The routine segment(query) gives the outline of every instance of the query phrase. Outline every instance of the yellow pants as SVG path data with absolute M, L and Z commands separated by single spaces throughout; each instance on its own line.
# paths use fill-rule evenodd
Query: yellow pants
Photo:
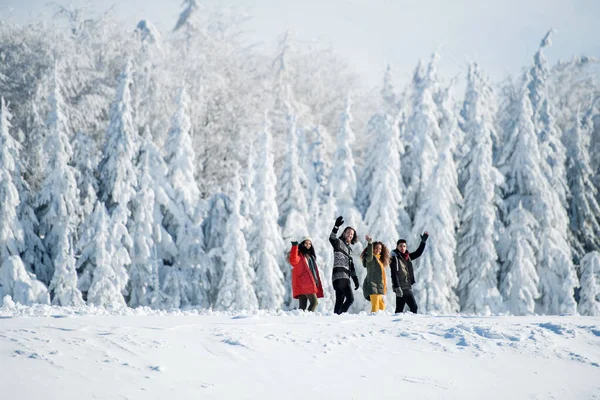
M 383 295 L 373 294 L 375 295 L 370 295 L 370 300 L 372 305 L 372 309 L 371 312 L 376 312 L 380 310 L 382 311 L 385 310 L 385 304 L 383 299 Z

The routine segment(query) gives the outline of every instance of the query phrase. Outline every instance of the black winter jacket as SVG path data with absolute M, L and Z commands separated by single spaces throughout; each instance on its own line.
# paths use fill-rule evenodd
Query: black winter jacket
M 417 250 L 409 254 L 408 260 L 407 261 L 401 253 L 395 248 L 391 253 L 391 261 L 390 266 L 393 289 L 399 287 L 403 290 L 410 289 L 415 282 L 412 260 L 419 258 L 422 254 L 425 248 L 425 243 L 421 242 Z

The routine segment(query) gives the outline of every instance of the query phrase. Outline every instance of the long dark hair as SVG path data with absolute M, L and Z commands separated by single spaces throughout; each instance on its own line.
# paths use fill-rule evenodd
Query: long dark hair
M 358 236 L 356 231 L 353 227 L 347 226 L 342 232 L 342 234 L 338 238 L 345 242 L 344 235 L 345 232 L 349 229 L 351 229 L 354 233 L 353 239 L 351 240 L 351 244 L 356 244 L 358 240 Z
M 298 245 L 299 252 L 305 256 L 312 256 L 316 261 L 316 254 L 313 246 L 312 245 L 310 249 L 308 249 L 304 246 L 304 242 L 303 242 Z
M 380 255 L 380 260 L 384 266 L 388 265 L 390 261 L 390 253 L 388 248 L 382 242 L 378 241 L 372 243 L 373 247 L 373 248 L 378 244 L 382 245 L 382 249 Z M 360 256 L 361 259 L 365 259 L 368 247 L 368 246 L 363 249 L 363 250 Z

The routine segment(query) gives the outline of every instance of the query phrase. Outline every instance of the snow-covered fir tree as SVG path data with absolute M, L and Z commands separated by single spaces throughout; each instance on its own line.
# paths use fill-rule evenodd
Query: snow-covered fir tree
M 169 209 L 165 218 L 165 227 L 174 239 L 178 252 L 177 257 L 172 268 L 177 270 L 181 277 L 179 281 L 184 287 L 179 289 L 182 305 L 202 305 L 207 303 L 207 294 L 203 289 L 201 282 L 200 262 L 203 252 L 202 246 L 201 211 L 198 201 L 200 197 L 200 192 L 195 179 L 195 155 L 192 144 L 191 133 L 191 122 L 187 113 L 188 101 L 186 90 L 181 88 L 177 100 L 177 110 L 172 119 L 171 126 L 165 146 L 165 161 L 168 169 L 167 178 L 173 189 L 173 208 Z
M 532 120 L 533 113 L 528 93 L 529 74 L 527 72 L 519 112 L 515 117 L 517 122 L 513 131 L 508 134 L 499 163 L 499 168 L 505 177 L 504 194 L 506 216 L 519 204 L 533 215 L 538 222 L 534 252 L 538 258 L 536 265 L 539 278 L 539 312 L 548 314 L 571 313 L 575 312 L 574 290 L 577 278 L 571 260 L 571 251 L 566 239 L 566 210 L 559 205 L 557 193 L 550 188 L 544 171 L 542 155 L 539 149 L 538 139 Z
M 111 222 L 103 203 L 97 201 L 94 211 L 90 217 L 91 239 L 83 249 L 82 253 L 78 261 L 78 268 L 83 269 L 82 290 L 87 290 L 87 303 L 91 305 L 106 307 L 123 307 L 126 305 L 122 293 L 122 289 L 117 272 L 113 267 L 113 263 L 115 254 L 110 254 L 114 248 L 111 244 L 111 232 L 110 228 Z M 87 280 L 89 280 L 89 287 L 85 287 Z M 116 261 L 115 266 L 120 265 Z
M 600 274 L 600 252 L 594 250 L 593 252 L 587 253 L 581 260 L 580 268 L 581 272 L 580 282 L 581 286 L 578 310 L 581 315 L 600 316 L 600 284 L 598 277 Z
M 214 309 L 219 310 L 239 310 L 256 311 L 259 306 L 257 298 L 254 291 L 253 284 L 255 277 L 250 261 L 250 257 L 247 248 L 247 244 L 243 234 L 243 230 L 246 222 L 239 212 L 240 198 L 239 200 L 240 185 L 239 179 L 234 179 L 231 192 L 231 199 L 232 211 L 227 224 L 227 229 L 222 249 L 223 257 L 222 274 Z
M 458 312 L 459 308 L 458 298 L 455 292 L 458 284 L 458 280 L 455 261 L 456 241 L 455 233 L 459 223 L 458 214 L 462 199 L 458 187 L 458 180 L 455 163 L 453 157 L 453 139 L 447 131 L 445 136 L 441 138 L 438 162 L 427 182 L 426 188 L 422 195 L 422 202 L 416 213 L 412 237 L 417 238 L 427 230 L 431 235 L 421 259 L 417 261 L 418 265 L 415 269 L 415 291 L 417 303 L 424 311 L 445 314 Z
M 145 306 L 158 307 L 163 299 L 160 292 L 159 277 L 159 263 L 157 245 L 157 232 L 160 239 L 159 227 L 162 220 L 155 221 L 155 216 L 161 217 L 155 191 L 157 185 L 153 176 L 152 169 L 155 164 L 153 159 L 156 149 L 152 142 L 150 133 L 146 132 L 140 152 L 138 167 L 139 172 L 137 194 L 133 201 L 133 210 L 132 221 L 130 229 L 133 245 L 131 252 L 131 264 L 129 270 L 130 279 L 129 300 L 129 307 Z
M 210 305 L 213 306 L 219 289 L 219 284 L 222 276 L 223 254 L 222 250 L 224 243 L 226 231 L 226 226 L 232 211 L 232 205 L 229 197 L 222 193 L 217 193 L 209 198 L 207 203 L 207 213 L 202 225 L 204 241 L 204 247 L 207 251 L 206 258 L 206 268 L 203 268 L 205 278 L 206 290 L 209 294 Z
M 60 81 L 55 67 L 53 89 L 49 99 L 50 111 L 46 122 L 47 126 L 45 150 L 49 166 L 36 201 L 40 224 L 39 229 L 45 247 L 49 252 L 54 270 L 36 270 L 36 276 L 45 283 L 49 283 L 49 289 L 52 295 L 52 304 L 64 306 L 76 306 L 84 303 L 81 294 L 77 287 L 77 276 L 75 268 L 75 257 L 73 243 L 79 221 L 77 220 L 79 199 L 76 177 L 76 172 L 70 164 L 73 153 L 70 141 L 67 123 L 63 110 L 64 105 L 60 85 Z
M 501 257 L 504 267 L 500 283 L 500 291 L 504 299 L 506 310 L 515 315 L 527 315 L 535 312 L 536 302 L 539 297 L 538 285 L 539 279 L 536 269 L 537 257 L 536 252 L 538 247 L 536 240 L 535 233 L 537 226 L 534 216 L 519 203 L 516 207 L 511 210 L 506 219 L 507 227 L 502 241 L 503 243 Z
M 486 315 L 495 314 L 502 310 L 502 298 L 498 290 L 498 274 L 499 270 L 498 257 L 495 246 L 495 222 L 498 216 L 494 198 L 497 186 L 501 181 L 501 174 L 493 165 L 493 144 L 492 139 L 494 135 L 493 104 L 493 93 L 491 87 L 476 63 L 472 63 L 469 67 L 465 97 L 461 113 L 469 152 L 465 152 L 461 167 L 464 185 L 463 196 L 464 200 L 460 218 L 461 224 L 457 237 L 457 271 L 459 279 L 458 292 L 462 312 Z
M 335 143 L 335 148 L 332 160 L 332 166 L 329 181 L 330 191 L 335 203 L 335 208 L 333 212 L 344 216 L 346 223 L 358 229 L 358 224 L 362 224 L 362 216 L 354 203 L 357 196 L 357 178 L 355 170 L 355 160 L 352 147 L 355 141 L 355 135 L 352 129 L 352 100 L 349 93 L 346 99 L 345 107 L 340 117 L 340 127 L 336 134 Z M 331 221 L 323 221 L 324 224 L 329 226 L 329 232 L 333 224 L 333 222 L 336 216 L 330 215 Z
M 274 167 L 274 159 L 270 126 L 270 122 L 265 114 L 264 128 L 258 140 L 259 145 L 257 149 L 256 166 L 253 186 L 256 196 L 256 200 L 252 223 L 254 228 L 248 244 L 251 256 L 253 270 L 257 276 L 254 282 L 254 288 L 260 309 L 280 309 L 283 305 L 285 290 L 281 266 L 285 264 L 283 259 L 284 247 L 280 229 L 277 222 L 279 216 L 276 191 L 277 183 Z
M 79 191 L 80 203 L 78 219 L 81 221 L 85 220 L 89 214 L 93 212 L 95 204 L 97 200 L 98 186 L 98 181 L 95 175 L 99 161 L 99 154 L 96 144 L 91 138 L 86 135 L 80 133 L 75 136 L 73 147 L 73 165 L 78 172 L 77 177 L 77 184 Z
M 375 164 L 370 168 L 373 172 L 370 182 L 362 190 L 370 190 L 370 202 L 366 211 L 364 221 L 369 231 L 374 240 L 381 241 L 388 246 L 399 238 L 397 228 L 400 222 L 399 210 L 402 202 L 400 167 L 400 154 L 397 145 L 398 128 L 396 121 L 386 114 L 379 114 L 371 119 L 370 123 L 374 125 L 376 135 L 371 144 L 374 148 Z
M 19 144 L 11 135 L 9 131 L 11 114 L 3 97 L 0 100 L 0 262 L 11 256 L 15 256 L 19 257 L 25 246 L 23 228 L 19 219 L 18 210 L 20 203 L 19 193 L 13 179 L 18 170 L 16 164 L 19 157 Z
M 570 230 L 572 234 L 570 243 L 573 248 L 576 260 L 580 259 L 586 253 L 600 248 L 600 206 L 598 202 L 598 188 L 592 183 L 593 173 L 589 152 L 591 136 L 590 132 L 593 128 L 591 109 L 583 115 L 579 112 L 575 113 L 573 127 L 566 138 L 568 148 L 567 159 L 567 176 L 570 194 L 569 201 L 569 210 Z
M 407 119 L 405 133 L 402 141 L 405 148 L 405 153 L 402 159 L 403 177 L 407 190 L 406 197 L 407 211 L 413 220 L 417 210 L 426 199 L 422 199 L 422 194 L 437 162 L 437 151 L 435 143 L 441 134 L 437 116 L 437 107 L 434 101 L 437 84 L 435 76 L 435 59 L 432 60 L 426 70 L 421 60 L 414 73 L 412 85 L 412 110 Z
M 12 300 L 23 305 L 30 306 L 37 304 L 50 304 L 50 299 L 48 291 L 46 287 L 42 282 L 38 281 L 32 273 L 27 272 L 21 259 L 17 254 L 0 260 L 0 298 L 4 298 L 4 296 L 11 296 Z

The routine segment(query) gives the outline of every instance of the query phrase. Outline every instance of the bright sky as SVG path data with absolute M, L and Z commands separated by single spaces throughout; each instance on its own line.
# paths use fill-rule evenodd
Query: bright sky
M 441 54 L 440 69 L 444 76 L 464 75 L 466 60 L 477 60 L 494 80 L 499 80 L 508 73 L 518 73 L 521 67 L 529 63 L 542 37 L 550 27 L 557 31 L 552 40 L 554 45 L 545 52 L 551 62 L 577 55 L 600 56 L 600 24 L 596 23 L 600 15 L 600 1 L 596 0 L 424 0 L 418 1 L 398 0 L 199 0 L 206 8 L 234 5 L 247 9 L 253 18 L 248 25 L 248 39 L 253 42 L 263 42 L 268 50 L 278 35 L 288 28 L 302 41 L 316 40 L 330 45 L 372 84 L 380 82 L 386 63 L 391 62 L 398 84 L 407 82 L 419 58 L 428 58 L 433 50 Z M 148 18 L 164 31 L 173 27 L 183 0 L 87 0 L 95 10 L 104 10 L 115 4 L 115 14 L 134 25 L 139 19 Z M 36 16 L 45 11 L 48 0 L 0 0 L 0 19 L 11 16 L 20 21 Z

